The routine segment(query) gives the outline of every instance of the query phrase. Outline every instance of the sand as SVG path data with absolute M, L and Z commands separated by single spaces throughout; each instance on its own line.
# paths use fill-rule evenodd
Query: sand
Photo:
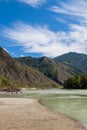
M 85 128 L 79 123 L 71 118 L 68 117 L 59 113 L 54 112 L 48 109 L 41 105 L 38 101 L 33 99 L 15 98 L 0 98 L 0 130 L 85 130 Z

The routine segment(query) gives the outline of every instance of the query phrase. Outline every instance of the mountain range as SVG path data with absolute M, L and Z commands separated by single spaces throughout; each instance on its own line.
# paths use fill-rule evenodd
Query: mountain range
M 7 86 L 7 83 L 6 85 L 5 82 L 6 84 L 8 80 L 9 83 L 11 87 L 13 85 L 15 86 L 26 87 L 33 87 L 42 88 L 46 87 L 47 88 L 58 87 L 58 85 L 54 81 L 50 79 L 39 71 L 27 66 L 23 64 L 22 64 L 10 56 L 5 50 L 0 47 L 0 85 L 2 88 L 2 84 L 5 86 Z M 3 82 L 5 83 L 3 84 L 3 83 Z
M 9 82 L 11 87 L 13 84 L 15 88 L 15 86 L 16 86 L 32 88 L 59 88 L 62 84 L 63 86 L 64 81 L 70 78 L 75 76 L 80 73 L 86 73 L 87 75 L 87 55 L 84 54 L 74 53 L 73 52 L 65 54 L 61 56 L 56 57 L 52 59 L 52 58 L 45 57 L 35 58 L 28 56 L 30 57 L 25 57 L 13 58 L 2 48 L 0 46 L 0 86 L 2 86 L 2 83 L 3 79 Z
M 17 59 L 15 60 L 17 60 L 23 64 L 25 64 L 30 67 L 35 68 L 33 69 L 38 70 L 44 74 L 49 78 L 53 80 L 59 84 L 63 84 L 64 80 L 66 80 L 71 77 L 76 75 L 77 74 L 79 73 L 74 69 L 66 65 L 62 64 L 59 62 L 54 61 L 54 60 L 47 57 L 36 58 L 28 57 L 22 57 Z

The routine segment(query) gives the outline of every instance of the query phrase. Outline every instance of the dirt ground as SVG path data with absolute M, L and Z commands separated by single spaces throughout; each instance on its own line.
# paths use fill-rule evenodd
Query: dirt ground
M 46 108 L 40 104 L 39 103 L 38 101 L 33 99 L 15 98 L 0 98 L 0 130 L 85 130 L 83 126 L 79 123 L 78 122 L 59 113 L 54 112 Z

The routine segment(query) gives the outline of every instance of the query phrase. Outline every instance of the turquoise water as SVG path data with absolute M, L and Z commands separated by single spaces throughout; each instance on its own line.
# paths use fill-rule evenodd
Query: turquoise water
M 43 104 L 49 108 L 54 109 L 52 110 L 57 111 L 63 113 L 76 119 L 83 123 L 87 128 L 87 124 L 87 98 L 87 90 L 62 90 L 56 89 L 46 90 L 48 89 L 44 90 L 27 90 L 29 89 L 25 90 L 23 94 L 21 95 L 17 95 L 16 97 L 31 98 L 42 99 Z M 15 95 L 14 96 L 10 95 L 7 96 L 10 97 L 15 97 Z

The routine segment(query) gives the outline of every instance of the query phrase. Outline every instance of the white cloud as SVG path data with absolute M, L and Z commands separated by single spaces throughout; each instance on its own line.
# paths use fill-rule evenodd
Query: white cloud
M 65 14 L 67 16 L 68 14 L 69 17 L 67 18 L 73 18 L 73 19 L 78 21 L 82 23 L 87 23 L 87 0 L 69 0 L 71 1 L 60 2 L 59 0 L 59 5 L 52 6 L 50 9 L 52 11 L 56 13 Z
M 8 54 L 9 52 L 6 48 L 3 48 Z
M 70 31 L 66 32 L 62 31 L 61 33 L 60 31 L 54 32 L 49 29 L 45 26 L 44 27 L 36 26 L 32 26 L 22 23 L 16 23 L 13 28 L 4 28 L 2 31 L 2 35 L 7 39 L 12 40 L 12 42 L 15 42 L 17 46 L 19 46 L 18 45 L 23 47 L 25 52 L 40 53 L 41 53 L 46 56 L 49 56 L 54 57 L 65 53 L 72 52 L 87 53 L 87 28 L 86 26 L 72 25 L 70 27 Z
M 16 1 L 22 2 L 29 5 L 33 7 L 37 7 L 41 5 L 47 1 L 48 0 L 18 0 Z
M 20 57 L 25 57 L 25 55 L 21 54 Z

